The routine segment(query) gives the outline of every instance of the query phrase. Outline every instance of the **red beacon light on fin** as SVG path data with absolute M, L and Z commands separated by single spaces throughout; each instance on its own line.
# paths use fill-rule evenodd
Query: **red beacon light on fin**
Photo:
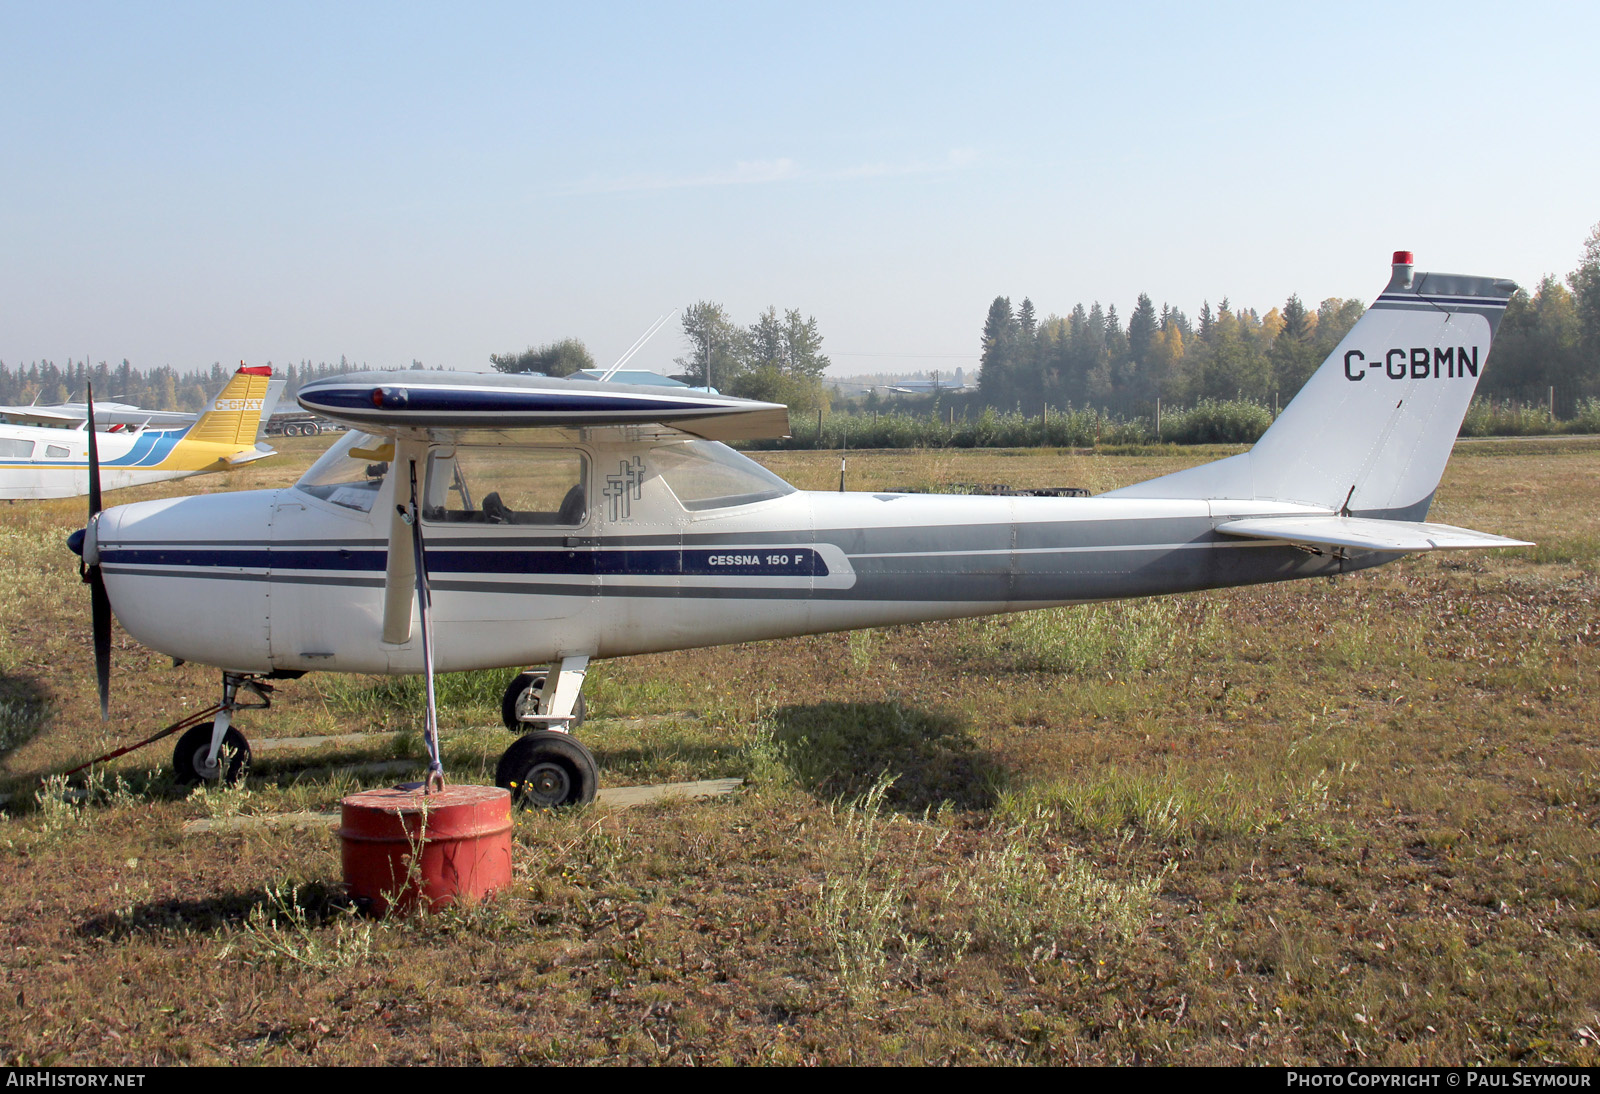
M 1414 260 L 1413 252 L 1401 250 L 1393 252 L 1392 267 L 1392 274 L 1389 289 L 1394 290 L 1412 290 L 1414 282 L 1414 276 L 1413 272 Z

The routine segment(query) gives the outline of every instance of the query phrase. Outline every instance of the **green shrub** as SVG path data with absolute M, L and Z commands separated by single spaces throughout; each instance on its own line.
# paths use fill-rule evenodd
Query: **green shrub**
M 1161 424 L 1160 440 L 1180 444 L 1243 443 L 1254 444 L 1273 422 L 1272 414 L 1265 406 L 1248 400 L 1202 400 L 1196 407 L 1164 413 Z
M 1458 435 L 1467 437 L 1541 435 L 1559 432 L 1560 428 L 1545 405 L 1475 399 L 1469 407 Z

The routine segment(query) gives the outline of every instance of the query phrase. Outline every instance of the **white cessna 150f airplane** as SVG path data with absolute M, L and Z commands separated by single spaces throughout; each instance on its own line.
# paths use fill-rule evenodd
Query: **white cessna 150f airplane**
M 1517 546 L 1523 542 L 1423 521 L 1513 286 L 1506 280 L 1415 272 L 1402 251 L 1385 290 L 1250 452 L 1088 499 L 801 492 L 719 441 L 786 434 L 786 408 L 695 391 L 530 377 L 404 372 L 343 375 L 301 389 L 302 407 L 353 427 L 292 488 L 142 502 L 105 510 L 73 537 L 96 597 L 96 646 L 109 645 L 108 597 L 130 635 L 156 650 L 223 669 L 223 711 L 182 738 L 174 757 L 181 779 L 217 778 L 226 747 L 233 778 L 249 749 L 230 721 L 241 686 L 318 671 L 428 675 L 430 752 L 433 671 L 551 665 L 516 676 L 504 699 L 506 725 L 523 733 L 500 758 L 496 779 L 526 805 L 587 802 L 596 790 L 596 761 L 569 731 L 581 719 L 580 688 L 590 659 L 1336 574 L 1389 562 L 1407 552 Z

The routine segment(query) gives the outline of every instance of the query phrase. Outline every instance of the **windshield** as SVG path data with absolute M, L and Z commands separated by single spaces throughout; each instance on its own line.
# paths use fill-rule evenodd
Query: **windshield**
M 686 509 L 695 511 L 754 503 L 793 493 L 795 489 L 772 472 L 718 441 L 693 440 L 663 446 L 652 449 L 648 457 L 652 469 L 669 487 Z
M 394 446 L 385 439 L 352 430 L 331 446 L 305 473 L 296 484 L 296 488 L 331 503 L 362 512 L 370 512 L 388 469 Z

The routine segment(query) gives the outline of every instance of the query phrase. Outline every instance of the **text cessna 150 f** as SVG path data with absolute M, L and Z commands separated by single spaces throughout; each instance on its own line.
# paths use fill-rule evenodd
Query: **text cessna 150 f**
M 500 757 L 496 779 L 526 805 L 585 802 L 596 792 L 596 761 L 570 731 L 581 718 L 580 689 L 590 659 L 1336 574 L 1385 563 L 1407 552 L 1516 546 L 1523 542 L 1423 521 L 1513 286 L 1507 280 L 1413 272 L 1409 253 L 1397 253 L 1389 285 L 1251 451 L 1099 496 L 1076 499 L 801 492 L 719 441 L 786 434 L 785 407 L 691 391 L 532 377 L 373 372 L 322 380 L 301 389 L 302 407 L 353 427 L 292 488 L 142 502 L 104 510 L 75 539 L 98 603 L 107 595 L 130 635 L 156 650 L 223 669 L 223 711 L 190 731 L 175 751 L 180 778 L 236 777 L 249 748 L 230 722 L 241 686 L 318 671 L 428 675 L 430 743 L 432 672 L 550 665 L 518 674 L 504 696 L 505 723 L 522 734 Z M 96 645 L 109 648 L 109 615 L 96 610 Z
M 272 381 L 270 367 L 240 367 L 204 414 L 184 429 L 140 429 L 130 432 L 94 433 L 94 421 L 105 424 L 96 406 L 86 428 L 71 429 L 0 425 L 0 499 L 35 499 L 79 496 L 91 492 L 90 442 L 95 441 L 100 488 L 113 489 L 175 479 L 208 472 L 226 470 L 275 454 L 270 447 L 256 445 L 260 422 L 282 381 Z

